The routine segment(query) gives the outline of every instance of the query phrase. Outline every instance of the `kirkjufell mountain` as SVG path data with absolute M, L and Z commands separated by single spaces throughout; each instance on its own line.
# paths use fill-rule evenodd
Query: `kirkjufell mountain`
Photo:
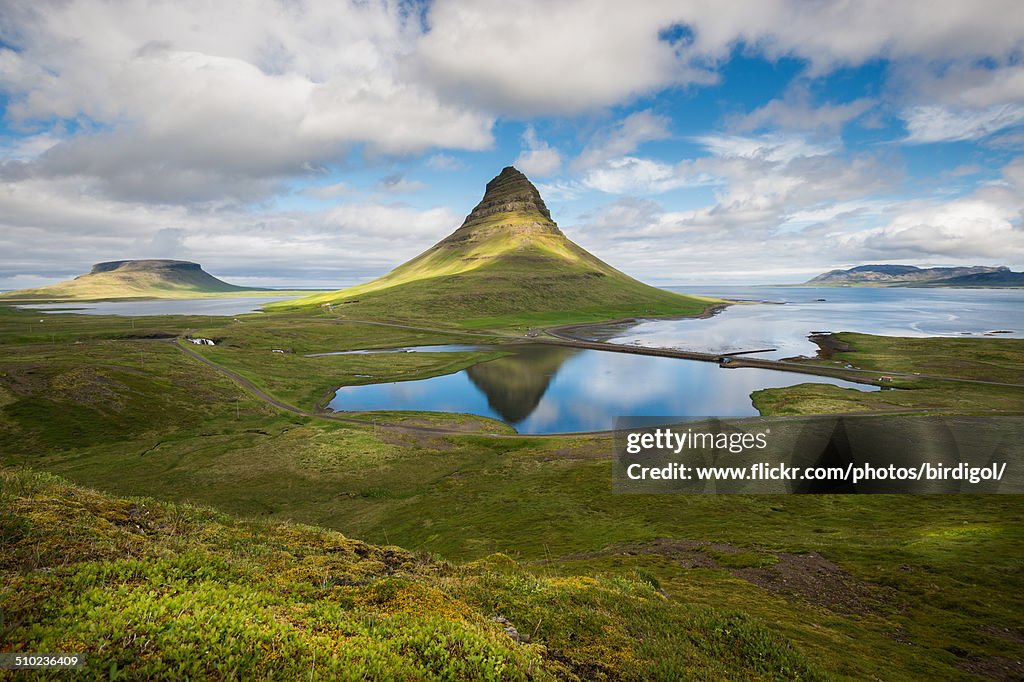
M 517 168 L 507 167 L 486 185 L 483 198 L 454 232 L 424 252 L 377 279 L 350 288 L 269 305 L 270 310 L 328 305 L 356 317 L 361 315 L 447 319 L 455 315 L 461 319 L 524 314 L 553 319 L 560 313 L 573 313 L 575 317 L 638 316 L 648 314 L 691 314 L 701 311 L 708 302 L 648 286 L 619 271 L 568 239 L 555 223 L 537 188 Z

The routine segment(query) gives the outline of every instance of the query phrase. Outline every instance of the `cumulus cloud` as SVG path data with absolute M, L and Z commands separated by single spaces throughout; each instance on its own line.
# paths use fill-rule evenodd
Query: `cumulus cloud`
M 613 194 L 647 194 L 660 193 L 686 186 L 697 186 L 715 182 L 715 176 L 701 170 L 704 165 L 699 161 L 685 161 L 674 164 L 665 163 L 650 159 L 629 156 L 607 161 L 600 167 L 588 171 L 582 180 L 582 186 Z
M 875 105 L 876 101 L 870 98 L 863 98 L 839 104 L 825 103 L 815 103 L 806 84 L 791 86 L 782 98 L 774 99 L 744 115 L 729 117 L 729 127 L 736 132 L 745 133 L 766 129 L 788 131 L 818 131 L 835 136 L 845 124 L 859 117 Z
M 0 48 L 0 85 L 11 95 L 6 116 L 20 126 L 55 118 L 83 120 L 86 129 L 45 149 L 24 171 L 38 177 L 81 177 L 90 179 L 96 192 L 118 199 L 178 203 L 209 201 L 218 198 L 250 201 L 278 190 L 280 179 L 314 174 L 325 165 L 341 161 L 358 144 L 372 154 L 406 154 L 436 147 L 483 149 L 491 144 L 492 116 L 441 99 L 434 91 L 402 76 L 401 64 L 420 29 L 399 7 L 384 3 L 306 2 L 295 4 L 268 4 L 253 1 L 230 7 L 186 0 L 149 5 L 127 5 L 94 0 L 43 2 L 13 8 L 0 29 L 0 39 L 16 49 Z
M 415 9 L 398 0 L 245 0 L 230 4 L 177 0 L 140 4 L 95 0 L 5 2 L 0 23 L 0 82 L 8 134 L 0 147 L 0 237 L 7 277 L 28 277 L 54 267 L 53 242 L 77 272 L 95 260 L 178 252 L 231 272 L 293 273 L 297 279 L 331 272 L 375 274 L 445 235 L 459 220 L 449 209 L 382 203 L 382 195 L 359 199 L 336 173 L 391 156 L 425 155 L 424 166 L 436 171 L 461 169 L 467 152 L 492 149 L 494 122 L 534 115 L 577 115 L 615 122 L 587 140 L 569 167 L 576 175 L 542 185 L 543 192 L 572 201 L 593 191 L 619 195 L 623 201 L 583 222 L 607 245 L 633 234 L 637 243 L 615 252 L 662 263 L 675 239 L 697 240 L 718 256 L 751 262 L 738 248 L 767 249 L 771 234 L 789 249 L 785 258 L 821 258 L 821 243 L 844 244 L 855 253 L 872 254 L 887 246 L 925 255 L 930 234 L 938 255 L 1004 240 L 1009 255 L 1019 254 L 1020 210 L 1016 165 L 1006 168 L 1001 183 L 951 201 L 891 199 L 902 178 L 899 157 L 845 152 L 840 135 L 847 123 L 894 112 L 904 120 L 911 144 L 964 139 L 1004 150 L 1022 147 L 1024 118 L 1024 16 L 1015 0 L 964 2 L 737 0 L 728 6 L 696 0 L 623 3 L 612 0 L 481 2 L 442 0 Z M 725 130 L 686 130 L 703 155 L 682 160 L 651 153 L 644 143 L 669 139 L 688 112 L 669 122 L 656 105 L 621 117 L 640 98 L 718 82 L 718 68 L 735 53 L 804 60 L 799 80 L 781 96 L 725 121 Z M 890 84 L 872 98 L 821 102 L 812 96 L 814 80 L 837 67 L 885 62 Z M 538 178 L 561 173 L 568 144 L 553 137 L 542 141 L 528 124 L 517 166 Z M 680 210 L 664 210 L 642 198 L 697 185 L 713 188 L 713 203 Z M 273 210 L 271 198 L 290 193 L 346 202 L 318 212 Z M 400 176 L 383 181 L 378 190 L 411 191 L 421 187 Z
M 528 125 L 522 139 L 524 148 L 513 164 L 527 175 L 543 177 L 555 174 L 562 168 L 562 158 L 560 152 L 538 138 L 533 127 Z
M 878 260 L 950 265 L 1017 264 L 1024 261 L 1024 232 L 1021 228 L 1024 198 L 1024 157 L 1005 165 L 1000 181 L 981 187 L 969 195 L 948 199 L 910 199 L 879 196 L 880 187 L 896 180 L 891 176 L 879 178 L 887 167 L 881 160 L 855 159 L 844 174 L 839 159 L 823 157 L 793 161 L 773 172 L 757 169 L 758 161 L 733 159 L 729 184 L 716 194 L 715 203 L 686 210 L 668 210 L 652 199 L 622 198 L 582 217 L 579 222 L 566 228 L 567 233 L 586 247 L 608 257 L 609 262 L 662 283 L 745 279 L 755 281 L 799 281 L 840 264 L 855 264 Z
M 584 187 L 615 194 L 656 194 L 680 188 L 707 185 L 726 186 L 733 203 L 739 202 L 738 194 L 746 195 L 742 203 L 747 203 L 750 196 L 781 193 L 786 188 L 809 188 L 827 184 L 829 188 L 842 192 L 843 185 L 815 177 L 813 173 L 825 170 L 834 176 L 850 180 L 857 176 L 853 186 L 864 190 L 861 175 L 865 163 L 862 159 L 851 164 L 832 155 L 839 145 L 835 142 L 827 144 L 813 143 L 799 135 L 768 135 L 757 137 L 730 135 L 707 135 L 694 138 L 711 155 L 672 163 L 631 156 L 608 160 L 585 174 L 581 182 Z M 740 190 L 755 185 L 761 186 L 759 190 Z
M 452 155 L 440 153 L 436 153 L 428 157 L 426 163 L 428 167 L 434 170 L 447 171 L 462 169 L 463 165 L 461 161 Z
M 30 180 L 24 182 L 0 184 L 0 248 L 6 255 L 0 267 L 0 288 L 19 288 L 20 282 L 52 272 L 50 282 L 86 271 L 92 263 L 113 259 L 178 257 L 200 262 L 217 274 L 250 276 L 249 283 L 271 285 L 282 283 L 339 286 L 379 275 L 443 238 L 459 224 L 460 217 L 446 207 L 418 209 L 404 205 L 351 201 L 320 210 L 266 210 L 234 209 L 204 210 L 183 206 L 131 203 L 81 195 L 74 185 Z M 53 244 L 60 244 L 59 258 L 55 260 Z
M 875 255 L 882 254 L 939 255 L 949 258 L 979 257 L 991 262 L 1020 262 L 1024 257 L 1024 231 L 1021 224 L 1024 206 L 1024 159 L 1019 158 L 1003 167 L 1001 182 L 981 186 L 971 194 L 946 201 L 923 201 L 909 202 L 894 214 L 887 224 L 840 237 L 839 242 L 845 247 Z
M 642 110 L 631 114 L 616 123 L 612 129 L 591 139 L 577 158 L 573 160 L 572 167 L 576 170 L 592 168 L 606 161 L 631 154 L 644 142 L 667 139 L 670 135 L 669 131 L 670 119 L 666 116 L 653 113 L 649 110 Z
M 936 65 L 914 62 L 893 65 L 890 91 L 901 107 L 900 114 L 908 130 L 907 142 L 914 144 L 947 141 L 983 139 L 1003 130 L 1018 127 L 1024 122 L 1024 67 L 1017 63 L 957 63 Z
M 441 0 L 428 11 L 429 30 L 417 43 L 419 73 L 447 94 L 490 109 L 529 113 L 570 113 L 611 105 L 632 97 L 674 85 L 707 84 L 717 80 L 712 67 L 740 45 L 775 58 L 790 56 L 808 60 L 811 74 L 821 74 L 842 65 L 858 65 L 875 58 L 935 60 L 971 59 L 987 55 L 1007 56 L 1019 51 L 1024 43 L 1024 19 L 1015 0 L 991 0 L 967 3 L 890 2 L 886 0 L 806 3 L 793 0 L 735 0 L 725 12 L 719 4 L 696 1 L 624 3 L 613 0 L 572 0 L 555 4 L 541 0 L 471 3 Z M 677 33 L 682 37 L 674 41 L 664 38 Z

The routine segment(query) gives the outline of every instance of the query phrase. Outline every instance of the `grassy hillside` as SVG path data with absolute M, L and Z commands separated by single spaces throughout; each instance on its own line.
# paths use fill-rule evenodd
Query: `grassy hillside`
M 564 680 L 690 678 L 825 679 L 821 671 L 791 643 L 761 622 L 732 610 L 703 607 L 667 599 L 651 576 L 566 577 L 536 574 L 500 554 L 461 567 L 395 547 L 372 546 L 328 530 L 305 526 L 240 521 L 208 509 L 103 495 L 49 475 L 0 469 L 0 533 L 6 550 L 0 558 L 0 600 L 5 605 L 0 638 L 8 652 L 71 652 L 87 655 L 86 677 L 97 679 L 397 679 Z
M 455 232 L 420 255 L 379 278 L 348 289 L 309 296 L 268 306 L 271 311 L 332 305 L 340 315 L 369 318 L 465 320 L 470 327 L 515 319 L 528 322 L 591 320 L 648 315 L 690 315 L 700 313 L 713 301 L 684 296 L 645 285 L 608 265 L 568 239 L 554 223 L 536 188 L 516 169 L 509 167 L 489 183 L 483 199 Z
M 130 260 L 95 264 L 91 272 L 58 284 L 9 292 L 0 295 L 0 300 L 25 301 L 104 300 L 126 298 L 186 298 L 204 295 L 264 291 L 229 284 L 212 276 L 195 263 L 169 260 Z

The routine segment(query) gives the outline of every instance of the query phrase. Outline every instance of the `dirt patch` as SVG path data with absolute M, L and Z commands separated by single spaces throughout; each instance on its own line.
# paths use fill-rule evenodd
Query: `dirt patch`
M 445 437 L 417 430 L 413 428 L 405 429 L 395 427 L 378 425 L 374 435 L 381 441 L 390 445 L 423 447 L 435 450 L 449 450 L 454 447 Z
M 57 399 L 89 406 L 100 405 L 119 412 L 124 408 L 122 397 L 124 386 L 94 367 L 86 367 L 72 368 L 51 377 L 49 388 L 51 396 Z
M 880 611 L 893 595 L 892 591 L 857 579 L 834 563 L 812 551 L 807 554 L 797 554 L 783 553 L 777 554 L 778 563 L 770 567 L 734 569 L 730 572 L 768 591 L 791 598 L 796 597 L 837 612 L 850 613 L 867 613 Z
M 982 632 L 1004 640 L 1020 644 L 1024 644 L 1024 632 L 1017 628 L 990 626 L 982 626 L 977 629 Z
M 1003 682 L 1007 682 L 1024 680 L 1024 660 L 993 656 L 988 657 L 972 657 L 958 662 L 956 666 L 965 672 Z
M 45 366 L 41 365 L 24 363 L 7 365 L 0 369 L 0 381 L 15 394 L 22 396 L 45 390 L 48 385 L 48 373 Z
M 648 542 L 614 545 L 602 551 L 567 556 L 563 559 L 584 559 L 604 556 L 654 554 L 666 557 L 685 569 L 704 568 L 727 570 L 731 575 L 745 580 L 769 592 L 793 599 L 798 599 L 840 613 L 872 613 L 881 611 L 893 603 L 895 591 L 857 578 L 818 553 L 772 553 L 746 549 L 723 543 L 666 538 L 660 538 Z

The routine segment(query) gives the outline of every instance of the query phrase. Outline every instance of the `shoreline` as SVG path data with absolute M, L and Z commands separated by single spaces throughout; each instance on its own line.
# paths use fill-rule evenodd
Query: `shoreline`
M 708 319 L 720 313 L 730 306 L 748 304 L 745 302 L 727 301 L 720 303 L 715 303 L 710 305 L 697 315 L 682 315 L 621 318 L 597 322 L 573 323 L 545 328 L 544 332 L 556 338 L 573 341 L 589 342 L 592 340 L 579 338 L 571 334 L 571 330 L 580 329 L 588 327 L 609 326 L 623 324 L 637 324 L 644 321 L 698 319 Z

